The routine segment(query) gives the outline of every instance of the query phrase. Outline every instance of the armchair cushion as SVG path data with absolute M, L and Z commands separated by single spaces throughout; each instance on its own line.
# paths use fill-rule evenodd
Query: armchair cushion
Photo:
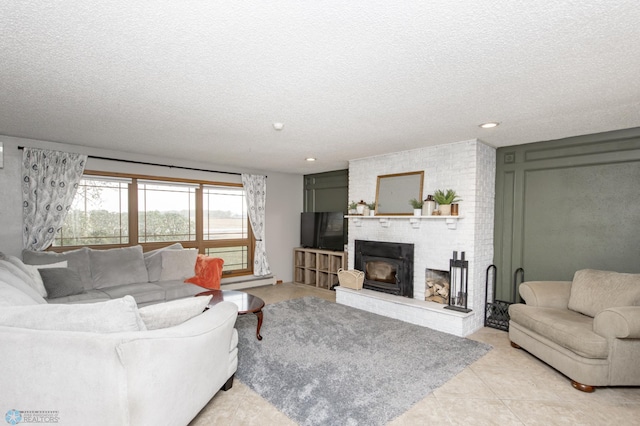
M 568 305 L 568 309 L 593 317 L 604 309 L 624 306 L 640 306 L 640 274 L 632 274 L 585 269 L 575 272 Z
M 606 359 L 609 353 L 609 349 L 607 340 L 593 331 L 592 318 L 566 309 L 535 307 L 522 304 L 514 304 L 509 307 L 510 320 L 577 354 L 586 358 L 599 359 Z

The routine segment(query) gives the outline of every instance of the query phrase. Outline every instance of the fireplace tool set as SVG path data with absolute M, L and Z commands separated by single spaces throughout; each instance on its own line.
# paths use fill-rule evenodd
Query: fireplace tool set
M 449 272 L 450 278 L 450 284 L 448 305 L 444 308 L 462 312 L 471 312 L 471 309 L 467 309 L 468 283 L 468 262 L 465 258 L 465 252 L 461 252 L 461 258 L 458 260 L 458 252 L 454 250 L 452 259 L 450 259 L 450 268 Z
M 510 319 L 508 310 L 510 305 L 518 302 L 518 287 L 520 283 L 524 281 L 524 268 L 519 268 L 514 272 L 513 281 L 513 302 L 500 300 L 495 299 L 496 289 L 497 267 L 492 264 L 487 268 L 486 272 L 485 295 L 486 293 L 485 316 L 484 326 L 505 331 L 509 331 L 509 321 Z M 490 278 L 492 283 L 492 293 L 493 301 L 491 301 L 489 290 L 489 286 Z

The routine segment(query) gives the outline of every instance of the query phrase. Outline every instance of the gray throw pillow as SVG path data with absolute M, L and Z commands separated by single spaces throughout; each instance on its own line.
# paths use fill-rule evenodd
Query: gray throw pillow
M 24 263 L 32 265 L 39 265 L 55 263 L 63 261 L 68 261 L 68 267 L 76 271 L 80 277 L 85 289 L 89 290 L 93 288 L 93 281 L 91 277 L 89 254 L 89 249 L 87 247 L 62 253 L 46 252 L 37 252 L 24 249 L 22 255 Z
M 162 270 L 160 276 L 160 281 L 177 280 L 183 280 L 195 276 L 195 266 L 198 253 L 197 249 L 185 249 L 183 250 L 166 250 L 161 252 L 162 264 Z
M 168 246 L 158 249 L 147 252 L 146 251 L 143 255 L 149 278 L 149 282 L 156 282 L 160 280 L 160 276 L 162 271 L 162 261 L 161 252 L 165 250 L 182 250 L 183 246 L 179 243 L 175 243 Z
M 85 290 L 79 275 L 73 270 L 69 268 L 47 268 L 39 270 L 41 276 L 46 290 L 47 290 L 48 298 L 52 299 L 67 296 L 83 293 Z
M 135 246 L 104 250 L 98 250 L 90 249 L 89 255 L 91 264 L 91 271 L 94 288 L 100 289 L 135 283 L 148 282 L 148 275 L 143 256 L 142 248 L 139 244 Z

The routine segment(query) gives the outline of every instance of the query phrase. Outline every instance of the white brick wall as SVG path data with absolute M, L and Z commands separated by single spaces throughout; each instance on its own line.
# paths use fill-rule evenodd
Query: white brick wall
M 375 200 L 377 176 L 402 172 L 424 171 L 424 196 L 431 194 L 437 189 L 454 189 L 463 200 L 460 204 L 460 215 L 464 217 L 459 219 L 455 230 L 448 229 L 444 220 L 421 220 L 419 229 L 414 229 L 409 222 L 409 218 L 393 219 L 388 227 L 382 227 L 376 219 L 362 220 L 359 226 L 354 226 L 354 220 L 349 221 L 348 238 L 349 268 L 353 268 L 354 240 L 361 239 L 394 242 L 413 243 L 415 248 L 414 259 L 414 298 L 423 302 L 425 294 L 425 269 L 448 270 L 453 251 L 465 252 L 469 265 L 468 307 L 473 310 L 472 315 L 459 323 L 460 329 L 451 331 L 451 327 L 443 326 L 443 321 L 432 319 L 439 314 L 428 313 L 429 323 L 423 325 L 464 336 L 482 327 L 484 319 L 485 273 L 493 258 L 493 225 L 495 166 L 495 149 L 475 140 L 460 142 L 349 161 L 349 200 L 363 199 L 370 202 Z M 398 306 L 388 305 L 389 311 L 397 310 Z M 393 312 L 388 312 L 387 316 L 393 316 Z M 382 313 L 376 305 L 377 313 Z M 366 300 L 361 303 L 374 303 Z M 445 319 L 451 316 L 445 313 Z

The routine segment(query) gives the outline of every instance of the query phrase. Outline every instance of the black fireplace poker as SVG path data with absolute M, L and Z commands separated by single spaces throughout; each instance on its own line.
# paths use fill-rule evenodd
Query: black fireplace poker
M 461 252 L 461 258 L 458 260 L 458 252 L 454 250 L 452 259 L 450 259 L 450 283 L 448 305 L 443 308 L 467 313 L 473 311 L 467 307 L 468 297 L 468 262 L 465 258 L 465 252 Z

